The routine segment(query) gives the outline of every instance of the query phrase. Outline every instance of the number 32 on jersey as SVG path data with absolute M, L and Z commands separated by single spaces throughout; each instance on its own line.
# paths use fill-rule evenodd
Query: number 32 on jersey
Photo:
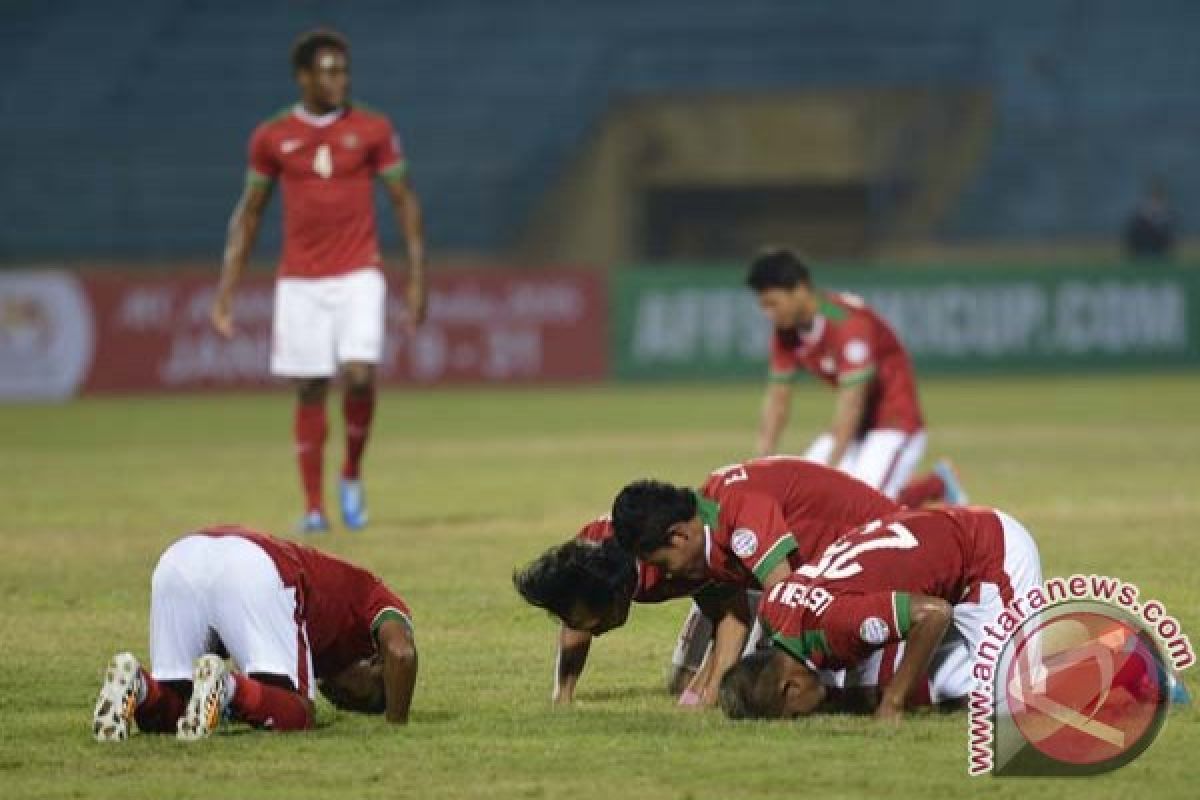
M 904 550 L 916 548 L 919 542 L 912 532 L 903 524 L 895 522 L 884 525 L 882 521 L 877 520 L 831 544 L 815 563 L 805 564 L 797 569 L 797 573 L 807 578 L 833 581 L 852 577 L 862 572 L 862 566 L 858 560 L 862 554 L 872 551 L 886 549 L 899 549 Z

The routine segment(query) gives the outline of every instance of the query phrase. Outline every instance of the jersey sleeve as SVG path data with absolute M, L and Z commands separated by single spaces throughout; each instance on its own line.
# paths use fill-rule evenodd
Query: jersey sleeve
M 406 603 L 397 595 L 381 582 L 376 582 L 368 593 L 360 610 L 361 618 L 369 621 L 371 638 L 378 645 L 378 632 L 381 625 L 385 622 L 391 620 L 399 621 L 412 631 L 413 625 L 410 611 Z
M 774 568 L 799 548 L 798 544 L 777 501 L 768 495 L 755 492 L 740 494 L 728 501 L 732 532 L 729 545 L 734 554 L 754 574 L 760 585 Z
M 854 386 L 871 380 L 876 375 L 876 347 L 873 324 L 867 315 L 860 313 L 853 315 L 840 326 L 838 339 L 835 345 L 836 379 L 838 387 Z
M 840 664 L 853 665 L 865 658 L 876 648 L 904 640 L 911 626 L 909 593 L 901 592 L 877 592 L 861 595 L 843 595 L 836 597 L 821 617 L 819 627 L 822 638 L 821 646 L 826 654 Z
M 248 150 L 248 168 L 246 178 L 247 183 L 253 185 L 267 185 L 277 178 L 281 170 L 281 166 L 270 144 L 270 138 L 268 129 L 266 125 L 261 125 L 254 132 L 251 137 Z
M 794 381 L 800 366 L 793 350 L 784 343 L 778 333 L 774 333 L 771 337 L 768 378 L 770 382 L 780 382 L 785 383 Z
M 374 141 L 368 154 L 369 163 L 375 174 L 387 181 L 403 180 L 407 173 L 407 160 L 398 135 L 395 131 L 390 121 L 385 118 L 382 122 L 380 133 Z

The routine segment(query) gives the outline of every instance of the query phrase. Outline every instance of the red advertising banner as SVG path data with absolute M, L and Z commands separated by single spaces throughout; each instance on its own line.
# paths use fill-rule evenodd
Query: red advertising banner
M 155 392 L 258 388 L 275 384 L 268 371 L 275 281 L 267 276 L 253 276 L 240 285 L 234 304 L 239 333 L 230 341 L 214 333 L 207 319 L 215 284 L 212 276 L 74 274 L 57 270 L 0 274 L 0 397 L 61 397 L 80 392 Z M 608 308 L 605 283 L 601 275 L 563 270 L 483 270 L 431 272 L 429 319 L 414 337 L 405 330 L 406 313 L 399 291 L 390 293 L 387 308 L 387 341 L 381 371 L 385 383 L 402 384 L 573 382 L 603 379 L 608 374 Z

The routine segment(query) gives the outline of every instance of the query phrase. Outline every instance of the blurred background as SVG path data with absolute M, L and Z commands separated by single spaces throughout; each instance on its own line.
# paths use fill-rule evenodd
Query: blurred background
M 415 340 L 395 331 L 387 374 L 393 379 L 428 383 L 761 375 L 766 333 L 740 283 L 742 264 L 764 243 L 792 244 L 815 259 L 822 284 L 860 291 L 890 317 L 926 371 L 1092 368 L 1197 364 L 1196 289 L 1200 196 L 1194 148 L 1200 137 L 1200 4 L 1186 0 L 1015 0 L 1003 4 L 946 0 L 820 2 L 805 0 L 426 1 L 4 0 L 0 5 L 6 68 L 0 72 L 0 264 L 0 397 L 62 397 L 85 391 L 230 388 L 265 385 L 271 270 L 279 248 L 278 201 L 255 253 L 261 271 L 238 298 L 246 335 L 229 345 L 210 335 L 203 321 L 254 125 L 296 99 L 287 58 L 293 37 L 314 25 L 334 26 L 351 40 L 354 95 L 391 116 L 403 140 L 425 211 L 435 279 L 432 324 Z M 393 265 L 403 266 L 394 225 L 383 213 L 379 225 Z

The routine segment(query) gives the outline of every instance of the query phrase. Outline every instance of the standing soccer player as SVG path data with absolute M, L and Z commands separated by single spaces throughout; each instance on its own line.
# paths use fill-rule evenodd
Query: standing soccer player
M 424 275 L 424 240 L 419 200 L 407 178 L 405 157 L 388 118 L 349 101 L 349 54 L 347 40 L 332 31 L 318 30 L 299 37 L 291 52 L 292 69 L 300 90 L 300 102 L 258 126 L 251 137 L 246 185 L 230 220 L 220 280 L 210 316 L 215 329 L 226 338 L 234 335 L 233 292 L 248 259 L 276 182 L 282 185 L 284 205 L 284 243 L 276 288 L 271 373 L 294 380 L 297 391 L 294 437 L 306 504 L 300 530 L 313 533 L 329 530 L 323 502 L 323 449 L 327 434 L 326 399 L 331 379 L 341 373 L 344 383 L 343 411 L 346 441 L 339 493 L 343 521 L 350 530 L 362 530 L 368 518 L 360 466 L 375 408 L 375 369 L 383 354 L 386 290 L 374 214 L 372 177 L 381 177 L 406 242 L 409 271 L 406 299 L 410 332 L 424 320 L 427 297 Z
M 853 295 L 819 291 L 812 284 L 808 268 L 792 251 L 774 249 L 759 256 L 751 265 L 746 283 L 758 296 L 760 306 L 774 327 L 770 358 L 770 384 L 765 398 L 757 450 L 759 455 L 774 454 L 789 417 L 793 380 L 803 368 L 838 391 L 831 429 L 813 442 L 804 457 L 846 472 L 913 509 L 937 500 L 960 505 L 967 499 L 949 462 L 940 461 L 930 475 L 908 480 L 925 452 L 926 438 L 913 369 L 908 353 L 888 324 L 875 311 Z

